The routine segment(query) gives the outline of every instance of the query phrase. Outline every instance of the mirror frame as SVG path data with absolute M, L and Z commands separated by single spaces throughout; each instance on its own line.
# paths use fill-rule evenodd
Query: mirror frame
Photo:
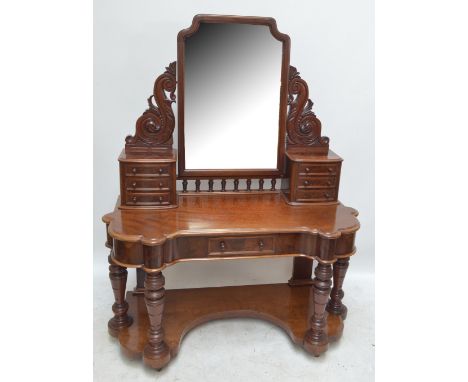
M 202 15 L 196 15 L 193 19 L 192 24 L 189 28 L 179 31 L 177 38 L 177 72 L 178 92 L 177 96 L 178 100 L 178 178 L 182 179 L 184 178 L 235 177 L 239 178 L 246 177 L 283 177 L 285 170 L 285 153 L 286 125 L 288 102 L 288 77 L 290 61 L 290 40 L 289 36 L 278 31 L 275 19 L 266 17 L 246 16 Z M 268 26 L 273 37 L 282 43 L 282 55 L 281 78 L 279 111 L 277 169 L 185 169 L 184 116 L 184 81 L 185 39 L 191 36 L 197 32 L 201 22 L 208 23 L 230 23 Z

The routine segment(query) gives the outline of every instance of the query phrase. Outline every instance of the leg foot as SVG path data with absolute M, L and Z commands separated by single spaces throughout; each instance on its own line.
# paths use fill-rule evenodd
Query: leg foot
M 171 360 L 170 351 L 164 340 L 164 332 L 162 326 L 162 318 L 164 306 L 164 296 L 165 292 L 164 285 L 164 278 L 161 272 L 156 272 L 152 273 L 147 273 L 145 283 L 145 301 L 149 317 L 150 325 L 148 332 L 148 341 L 144 349 L 143 355 L 143 359 L 146 365 L 156 369 L 161 369 Z
M 313 294 L 314 312 L 310 321 L 311 328 L 305 334 L 303 345 L 306 351 L 307 351 L 315 356 L 318 356 L 327 350 L 329 341 L 327 332 L 328 330 L 326 306 L 330 294 L 332 271 L 331 265 L 319 263 L 315 270 L 315 276 L 313 290 Z
M 113 264 L 112 260 L 110 255 L 108 259 L 110 265 L 109 268 L 109 276 L 114 294 L 115 302 L 112 307 L 115 316 L 108 321 L 108 330 L 110 335 L 117 337 L 121 329 L 130 326 L 133 321 L 131 317 L 127 315 L 128 308 L 128 304 L 125 300 L 125 291 L 128 271 L 127 273 L 126 268 Z
M 327 311 L 333 314 L 340 315 L 343 319 L 346 319 L 347 313 L 347 308 L 342 302 L 344 295 L 342 288 L 346 273 L 349 266 L 349 257 L 347 258 L 338 259 L 336 263 L 333 266 L 333 287 L 330 296 L 330 300 L 327 305 Z

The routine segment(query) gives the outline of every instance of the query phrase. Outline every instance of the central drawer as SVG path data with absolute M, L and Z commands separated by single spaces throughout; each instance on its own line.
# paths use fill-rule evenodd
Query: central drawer
M 210 238 L 208 241 L 208 254 L 216 256 L 229 255 L 249 255 L 258 253 L 259 254 L 275 254 L 275 236 L 268 236 L 262 235 L 260 236 L 236 237 L 222 237 Z

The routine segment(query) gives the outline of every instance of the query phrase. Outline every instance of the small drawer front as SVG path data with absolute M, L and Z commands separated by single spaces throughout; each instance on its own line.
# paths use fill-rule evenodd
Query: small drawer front
M 275 254 L 275 236 L 256 236 L 254 237 L 224 237 L 210 238 L 208 244 L 208 249 L 209 255 L 214 255 L 218 256 L 227 255 L 241 255 L 264 254 Z
M 298 189 L 305 188 L 305 189 L 312 188 L 324 188 L 335 187 L 336 183 L 336 176 L 324 177 L 326 176 L 299 176 L 298 181 Z
M 339 165 L 334 163 L 326 163 L 318 165 L 317 163 L 310 164 L 304 163 L 298 164 L 298 169 L 299 175 L 306 175 L 304 176 L 315 174 L 324 174 L 333 175 L 337 174 L 339 169 Z
M 336 189 L 298 189 L 296 194 L 298 202 L 305 201 L 332 201 L 336 200 Z
M 125 179 L 126 186 L 126 190 L 131 191 L 169 191 L 171 187 L 171 178 L 165 177 L 158 179 L 153 178 L 145 179 L 141 179 L 133 177 L 130 177 Z
M 170 205 L 170 193 L 140 193 L 126 192 L 126 204 L 129 205 L 151 206 L 164 205 Z
M 171 172 L 171 165 L 162 163 L 160 164 L 150 164 L 146 165 L 140 164 L 125 164 L 125 172 L 127 176 L 144 176 L 151 177 L 166 176 L 170 176 Z

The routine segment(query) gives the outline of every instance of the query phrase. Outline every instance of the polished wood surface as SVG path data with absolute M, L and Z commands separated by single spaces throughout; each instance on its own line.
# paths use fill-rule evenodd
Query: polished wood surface
M 291 206 L 287 204 L 279 193 L 270 194 L 188 195 L 179 194 L 179 206 L 175 209 L 152 211 L 121 210 L 117 209 L 103 217 L 104 222 L 109 224 L 108 232 L 113 238 L 130 242 L 139 242 L 149 245 L 155 245 L 160 244 L 169 238 L 180 235 L 237 233 L 302 232 L 307 232 L 330 238 L 337 238 L 346 233 L 355 233 L 359 228 L 356 210 L 338 203 L 330 204 Z
M 183 337 L 192 329 L 205 322 L 217 319 L 241 317 L 257 318 L 269 321 L 285 330 L 296 345 L 303 346 L 303 338 L 309 327 L 308 320 L 313 314 L 314 309 L 312 287 L 302 287 L 292 288 L 285 284 L 272 284 L 268 285 L 257 285 L 211 288 L 167 290 L 165 294 L 165 305 L 162 325 L 164 330 L 165 342 L 170 349 L 171 357 L 175 357 L 178 352 Z M 121 345 L 128 356 L 138 357 L 142 355 L 147 341 L 147 332 L 149 328 L 149 322 L 144 299 L 141 295 L 134 295 L 128 292 L 129 313 L 134 321 L 133 325 L 120 331 L 118 337 Z M 335 341 L 342 335 L 343 327 L 343 321 L 340 315 L 328 314 L 326 320 L 328 337 L 329 341 Z

